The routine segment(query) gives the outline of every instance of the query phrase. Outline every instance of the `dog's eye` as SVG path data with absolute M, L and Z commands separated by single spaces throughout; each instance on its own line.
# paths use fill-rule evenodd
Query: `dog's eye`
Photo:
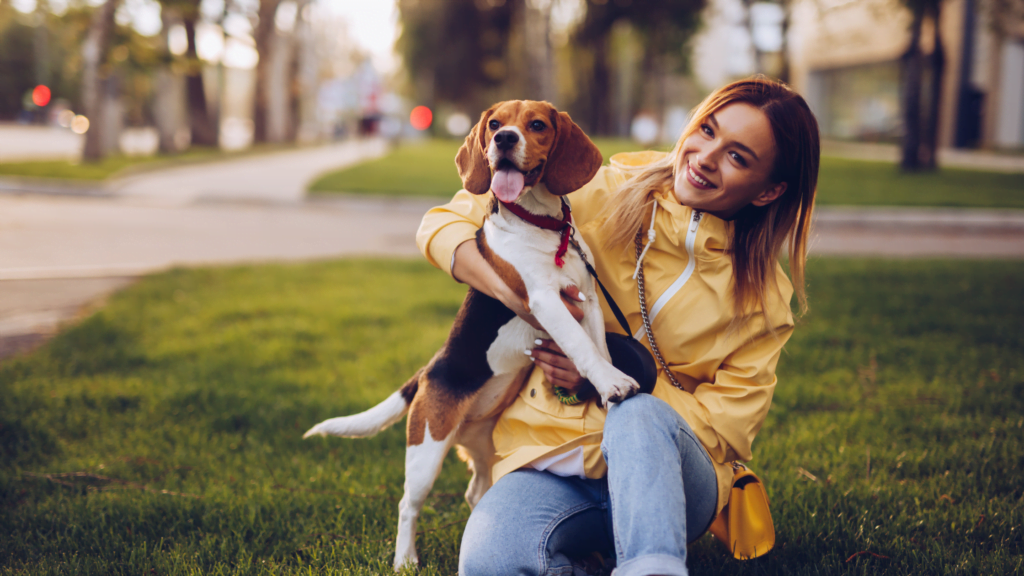
M 492 130 L 497 130 L 502 125 L 496 120 L 491 120 L 489 123 L 489 128 Z
M 530 123 L 530 128 L 535 131 L 542 131 L 547 127 L 541 120 L 536 120 Z

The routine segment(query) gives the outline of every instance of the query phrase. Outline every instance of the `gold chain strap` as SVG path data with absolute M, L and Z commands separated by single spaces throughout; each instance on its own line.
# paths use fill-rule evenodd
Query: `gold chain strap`
M 677 388 L 686 391 L 683 387 L 676 379 L 661 354 L 655 341 L 646 305 L 645 288 L 643 266 L 639 265 L 637 276 L 640 308 L 643 321 L 646 332 L 651 348 L 671 383 Z M 638 262 L 642 251 L 642 231 L 638 231 L 635 240 L 635 251 Z

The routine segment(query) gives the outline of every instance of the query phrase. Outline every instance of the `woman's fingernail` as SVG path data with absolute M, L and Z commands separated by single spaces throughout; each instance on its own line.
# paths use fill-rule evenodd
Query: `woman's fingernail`
M 532 357 L 532 351 L 530 350 L 525 350 L 525 354 Z
M 585 302 L 586 300 L 586 298 L 584 294 L 583 293 L 579 293 L 578 295 L 579 297 L 579 301 L 581 302 Z
M 536 345 L 542 345 L 543 343 L 541 339 L 536 339 L 535 342 Z

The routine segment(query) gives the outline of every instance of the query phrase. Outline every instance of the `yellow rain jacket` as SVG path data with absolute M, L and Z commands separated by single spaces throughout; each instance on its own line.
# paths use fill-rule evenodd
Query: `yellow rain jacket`
M 652 328 L 662 355 L 685 391 L 673 387 L 661 368 L 653 395 L 668 403 L 686 420 L 715 463 L 719 490 L 718 511 L 727 503 L 733 475 L 731 461 L 752 459 L 751 445 L 769 409 L 776 383 L 775 369 L 782 348 L 792 333 L 793 319 L 789 304 L 793 292 L 791 282 L 779 266 L 776 272 L 781 295 L 770 290 L 768 317 L 775 328 L 774 334 L 766 327 L 759 311 L 746 317 L 738 330 L 728 331 L 733 317 L 733 269 L 728 249 L 733 224 L 708 214 L 700 214 L 679 203 L 670 189 L 655 195 L 658 206 L 655 221 L 656 239 L 643 261 Z M 571 406 L 560 404 L 540 369 L 534 368 L 512 405 L 501 415 L 493 436 L 499 459 L 493 470 L 495 480 L 538 459 L 562 454 L 582 445 L 585 471 L 588 478 L 604 477 L 607 467 L 600 450 L 605 413 L 594 400 Z M 634 246 L 606 248 L 600 236 L 601 212 L 619 186 L 630 177 L 630 170 L 652 161 L 652 152 L 618 154 L 584 187 L 570 195 L 573 220 L 592 252 L 592 260 L 603 283 L 628 319 L 635 336 L 649 348 L 640 313 L 636 280 L 631 279 L 636 263 Z M 473 238 L 487 216 L 491 193 L 475 196 L 463 189 L 447 204 L 428 211 L 416 235 L 419 248 L 433 265 L 450 272 L 451 256 L 460 244 Z M 621 328 L 602 297 L 606 330 L 621 333 Z M 643 230 L 650 225 L 648 214 Z

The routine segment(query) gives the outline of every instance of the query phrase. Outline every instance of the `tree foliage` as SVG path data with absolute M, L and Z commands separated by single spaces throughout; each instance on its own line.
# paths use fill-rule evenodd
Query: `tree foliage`
M 590 97 L 577 105 L 582 109 L 584 123 L 596 134 L 614 133 L 610 95 L 612 88 L 611 82 L 609 38 L 616 23 L 625 21 L 632 25 L 643 37 L 642 81 L 651 76 L 685 69 L 688 63 L 687 44 L 699 25 L 701 13 L 706 5 L 706 0 L 587 0 L 586 14 L 574 35 L 574 43 L 584 51 L 589 66 L 582 67 L 577 82 L 587 86 L 586 94 Z
M 473 110 L 482 106 L 482 93 L 499 86 L 505 81 L 507 72 L 506 53 L 513 20 L 513 12 L 522 0 L 498 2 L 467 0 L 399 0 L 398 7 L 403 30 L 397 41 L 397 47 L 404 60 L 409 79 L 420 99 L 425 103 L 432 106 L 439 102 L 451 103 L 457 107 Z

